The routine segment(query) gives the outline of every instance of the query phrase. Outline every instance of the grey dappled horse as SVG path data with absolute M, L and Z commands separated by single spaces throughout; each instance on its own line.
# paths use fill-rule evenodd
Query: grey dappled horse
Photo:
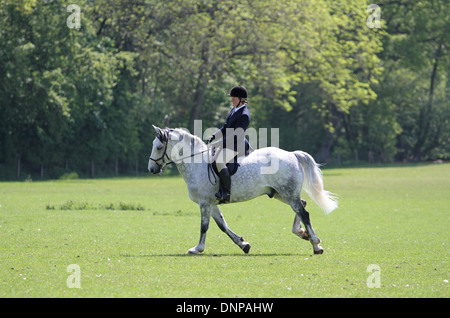
M 246 201 L 265 194 L 275 198 L 291 206 L 296 213 L 293 226 L 292 232 L 302 238 L 311 242 L 315 254 L 323 254 L 323 249 L 320 245 L 321 241 L 316 235 L 312 227 L 308 213 L 305 208 L 306 204 L 300 197 L 303 184 L 308 194 L 327 215 L 337 208 L 337 201 L 331 192 L 325 191 L 323 187 L 322 174 L 318 166 L 310 155 L 301 151 L 288 152 L 273 146 L 252 151 L 248 156 L 239 158 L 240 166 L 236 174 L 231 177 L 231 194 L 230 203 Z M 186 182 L 190 199 L 199 204 L 201 215 L 201 233 L 198 245 L 188 250 L 189 254 L 198 254 L 204 252 L 206 235 L 211 215 L 219 227 L 224 232 L 247 254 L 250 249 L 250 244 L 241 237 L 230 230 L 218 206 L 218 201 L 214 194 L 218 191 L 219 183 L 214 184 L 210 181 L 211 177 L 208 165 L 211 155 L 207 145 L 199 138 L 181 129 L 163 129 L 153 126 L 157 133 L 149 160 L 148 169 L 153 174 L 160 173 L 167 164 L 174 162 Z M 305 225 L 305 230 L 301 227 L 301 222 Z

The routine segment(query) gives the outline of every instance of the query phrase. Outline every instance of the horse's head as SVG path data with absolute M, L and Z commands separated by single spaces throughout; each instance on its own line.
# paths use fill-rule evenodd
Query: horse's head
M 184 162 L 192 163 L 194 155 L 205 153 L 208 149 L 205 143 L 201 141 L 201 139 L 191 134 L 186 130 L 182 128 L 171 129 L 169 128 L 162 129 L 153 125 L 156 132 L 156 137 L 153 142 L 153 146 L 149 161 L 148 168 L 151 173 L 155 174 L 160 173 L 167 164 Z M 203 157 L 198 157 L 195 159 L 202 158 Z
M 156 136 L 153 142 L 153 146 L 148 165 L 148 169 L 151 173 L 155 174 L 160 173 L 166 164 L 170 162 L 170 159 L 167 153 L 167 150 L 169 138 L 169 129 L 162 129 L 153 125 L 152 125 L 156 132 Z

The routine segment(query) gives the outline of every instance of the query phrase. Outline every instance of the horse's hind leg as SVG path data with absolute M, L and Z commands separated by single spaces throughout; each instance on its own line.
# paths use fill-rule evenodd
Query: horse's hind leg
M 246 254 L 249 252 L 251 245 L 247 242 L 241 237 L 229 229 L 227 224 L 218 206 L 213 206 L 212 211 L 212 216 L 220 229 L 228 235 L 234 243 L 238 245 Z
M 293 233 L 303 239 L 309 241 L 309 237 L 307 233 L 302 227 L 300 218 L 296 212 L 292 229 L 292 233 Z M 306 202 L 305 200 L 301 200 L 301 202 L 304 208 L 306 207 Z
M 307 233 L 302 227 L 300 219 L 300 218 L 296 213 L 292 229 L 292 233 L 296 235 L 305 240 L 308 240 L 309 242 L 309 237 Z
M 294 226 L 296 226 L 296 220 L 299 224 L 300 221 L 304 224 L 306 231 L 307 236 L 313 247 L 314 254 L 322 254 L 324 249 L 320 246 L 321 240 L 317 236 L 314 231 L 310 222 L 309 213 L 305 208 L 303 204 L 299 198 L 294 200 L 290 204 L 293 209 L 296 213 L 296 218 L 294 221 Z M 298 223 L 297 226 L 298 228 Z M 301 229 L 301 224 L 300 227 Z M 294 232 L 294 227 L 293 230 Z
M 296 213 L 292 229 L 292 233 L 296 235 L 305 240 L 309 241 L 309 237 L 306 231 L 302 228 L 301 221 L 301 220 L 298 214 Z M 273 196 L 275 198 L 279 200 L 284 203 L 292 206 L 289 201 L 282 196 L 277 192 L 275 192 Z M 300 199 L 301 205 L 305 208 L 307 204 L 305 200 Z

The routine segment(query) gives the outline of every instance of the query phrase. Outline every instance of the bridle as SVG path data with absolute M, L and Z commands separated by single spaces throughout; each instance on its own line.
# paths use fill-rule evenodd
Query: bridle
M 162 155 L 157 159 L 153 159 L 150 155 L 149 160 L 151 160 L 157 164 L 161 172 L 167 165 L 179 162 L 185 159 L 194 157 L 195 156 L 211 150 L 209 145 L 207 149 L 196 153 L 194 153 L 194 140 L 195 139 L 191 138 L 191 154 L 181 158 L 179 158 L 175 161 L 171 160 L 167 153 L 168 142 L 169 136 L 169 132 L 172 130 L 166 131 L 168 130 L 162 130 L 163 134 L 158 132 L 157 137 L 164 145 L 164 151 Z M 217 181 L 213 171 L 212 164 L 208 164 L 208 177 L 211 184 L 217 184 Z M 214 183 L 211 180 L 210 174 L 210 170 L 214 177 L 215 181 Z M 164 161 L 165 156 L 169 160 L 168 162 Z M 162 164 L 157 162 L 163 160 Z
M 151 158 L 151 156 L 150 155 L 149 160 L 151 160 L 155 162 L 155 164 L 157 164 L 161 172 L 166 165 L 174 163 L 174 162 L 170 160 L 169 156 L 167 155 L 168 139 L 168 135 L 167 131 L 164 131 L 164 135 L 163 135 L 160 133 L 157 134 L 157 138 L 164 144 L 164 151 L 160 158 L 156 159 Z M 169 161 L 165 163 L 164 159 L 166 156 Z M 162 164 L 161 164 L 157 162 L 161 160 L 163 160 Z

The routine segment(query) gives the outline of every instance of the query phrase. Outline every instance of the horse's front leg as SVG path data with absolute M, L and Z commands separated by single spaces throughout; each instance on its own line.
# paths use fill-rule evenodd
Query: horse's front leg
M 198 254 L 203 252 L 205 247 L 206 234 L 209 228 L 209 224 L 212 210 L 212 205 L 209 203 L 203 202 L 199 203 L 201 214 L 200 239 L 198 245 L 188 250 L 187 254 Z

